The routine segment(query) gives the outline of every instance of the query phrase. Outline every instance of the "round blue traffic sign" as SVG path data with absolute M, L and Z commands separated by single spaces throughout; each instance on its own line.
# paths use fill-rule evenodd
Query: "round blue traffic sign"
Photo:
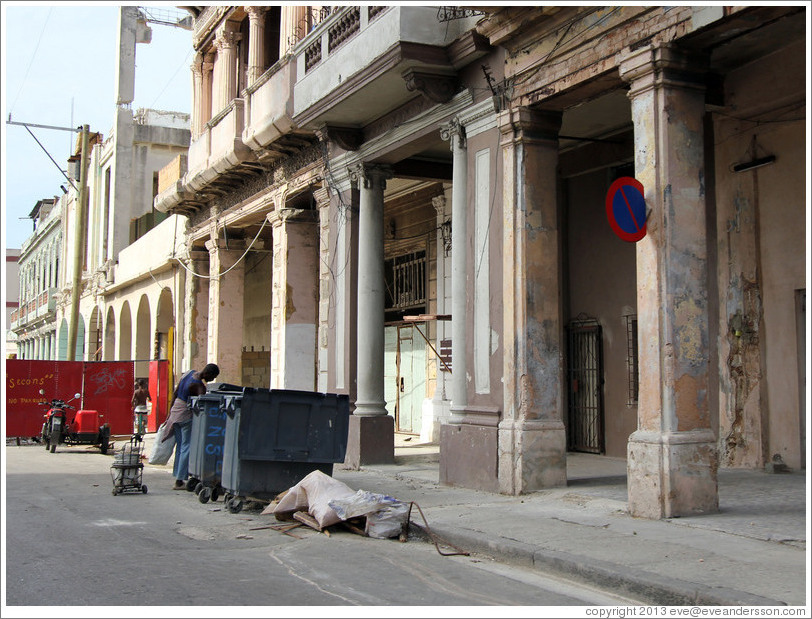
M 646 208 L 643 185 L 635 179 L 630 177 L 621 177 L 613 182 L 606 195 L 606 212 L 609 223 L 616 235 L 623 240 L 629 242 L 637 242 L 646 235 Z

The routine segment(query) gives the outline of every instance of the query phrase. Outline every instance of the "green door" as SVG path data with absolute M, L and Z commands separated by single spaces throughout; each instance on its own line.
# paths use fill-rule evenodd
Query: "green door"
M 398 345 L 398 326 L 386 326 L 385 331 L 384 372 L 384 395 L 388 414 L 397 418 L 396 413 L 396 409 L 398 401 L 398 374 L 397 367 Z

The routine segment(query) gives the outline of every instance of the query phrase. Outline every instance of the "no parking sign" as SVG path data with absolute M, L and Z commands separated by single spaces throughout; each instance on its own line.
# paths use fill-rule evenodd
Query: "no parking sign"
M 635 179 L 630 177 L 621 177 L 613 182 L 606 195 L 606 210 L 609 223 L 616 235 L 623 240 L 629 242 L 637 242 L 646 235 L 646 208 L 643 185 Z

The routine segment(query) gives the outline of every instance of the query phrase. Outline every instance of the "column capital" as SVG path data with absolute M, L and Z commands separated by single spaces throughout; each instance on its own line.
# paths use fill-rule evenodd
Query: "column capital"
M 201 77 L 202 75 L 204 61 L 204 57 L 202 53 L 198 51 L 195 55 L 191 68 L 192 72 L 195 77 Z
M 276 209 L 268 213 L 266 217 L 273 227 L 276 228 L 288 223 L 317 223 L 319 218 L 318 211 L 293 208 L 287 208 Z
M 671 45 L 662 44 L 648 46 L 627 54 L 619 63 L 619 73 L 621 78 L 632 86 L 629 94 L 631 98 L 652 88 L 666 85 L 672 87 L 705 91 L 705 78 L 708 72 L 708 61 L 706 56 L 686 51 Z
M 454 150 L 455 144 L 461 148 L 466 148 L 466 139 L 465 128 L 457 116 L 446 123 L 442 124 L 440 128 L 441 132 L 441 139 L 451 142 L 451 149 Z
M 324 208 L 329 206 L 330 200 L 330 191 L 328 187 L 322 187 L 313 191 L 313 195 L 319 209 Z
M 217 32 L 214 41 L 214 45 L 217 50 L 220 51 L 230 50 L 234 48 L 237 42 L 241 40 L 242 36 L 240 32 L 232 29 L 233 28 L 227 21 Z
M 499 130 L 503 137 L 513 137 L 516 141 L 539 140 L 552 140 L 557 141 L 562 121 L 562 111 L 551 111 L 535 110 L 526 107 L 511 108 L 499 114 L 498 119 Z
M 439 195 L 441 196 L 436 196 L 431 199 L 432 205 L 437 213 L 444 217 L 446 208 L 447 200 L 444 195 Z
M 385 189 L 386 180 L 393 178 L 394 175 L 392 170 L 389 166 L 377 164 L 362 163 L 350 169 L 350 177 L 353 182 L 362 182 L 365 189 L 373 189 L 379 186 L 381 190 Z
M 245 6 L 244 9 L 247 14 L 248 14 L 250 22 L 259 22 L 258 25 L 262 26 L 264 25 L 260 20 L 267 11 L 268 11 L 269 7 L 265 6 Z

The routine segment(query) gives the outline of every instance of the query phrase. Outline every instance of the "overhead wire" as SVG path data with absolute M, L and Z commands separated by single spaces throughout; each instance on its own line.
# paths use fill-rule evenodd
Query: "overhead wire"
M 32 66 L 41 42 L 48 22 L 54 7 L 50 7 L 47 15 L 43 24 L 34 50 L 29 61 L 28 65 L 19 89 L 10 109 L 9 108 L 9 113 L 13 112 L 15 106 L 26 83 L 30 70 Z

